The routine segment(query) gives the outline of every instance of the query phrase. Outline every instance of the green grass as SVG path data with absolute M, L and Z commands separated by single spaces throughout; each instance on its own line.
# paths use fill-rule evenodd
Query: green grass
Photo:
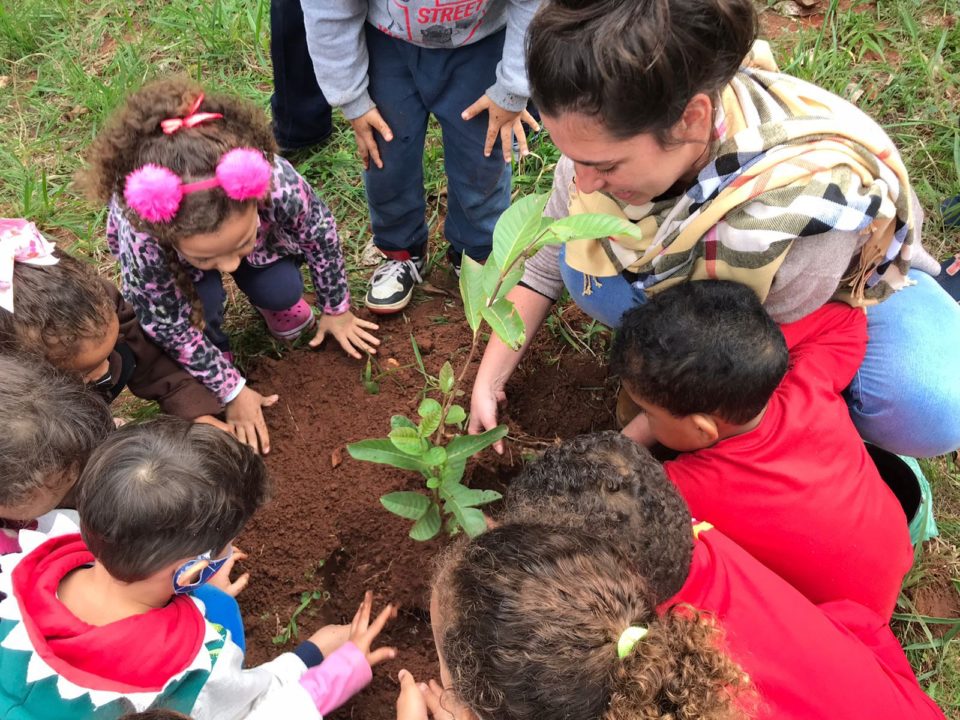
M 209 86 L 237 93 L 267 107 L 271 88 L 268 45 L 269 3 L 265 0 L 9 0 L 0 6 L 0 214 L 33 218 L 42 230 L 111 273 L 115 270 L 102 241 L 104 211 L 81 200 L 70 186 L 85 147 L 126 93 L 154 76 L 178 72 L 200 79 Z M 960 33 L 956 0 L 884 0 L 880 2 L 821 0 L 827 16 L 821 27 L 798 25 L 779 36 L 773 47 L 783 68 L 856 101 L 883 124 L 899 144 L 927 217 L 924 242 L 937 256 L 960 251 L 960 232 L 944 227 L 939 209 L 941 199 L 960 193 Z M 895 627 L 925 688 L 941 703 L 948 716 L 960 718 L 960 644 L 943 640 L 958 632 L 956 623 L 943 623 L 921 614 L 923 587 L 955 592 L 960 576 L 960 471 L 950 460 L 938 459 L 924 464 L 933 484 L 942 538 L 922 555 L 906 583 Z M 340 117 L 332 139 L 321 149 L 296 156 L 299 167 L 331 205 L 339 225 L 355 291 L 361 291 L 367 269 L 361 266 L 361 255 L 368 238 L 368 221 L 358 162 L 349 128 Z M 431 127 L 425 159 L 425 179 L 433 244 L 441 248 L 440 230 L 445 211 L 445 184 L 438 128 Z M 280 350 L 251 319 L 252 310 L 239 296 L 228 317 L 241 356 L 276 355 Z M 535 154 L 514 170 L 516 194 L 548 190 L 558 153 L 547 141 L 533 147 Z M 560 312 L 550 328 L 579 350 L 602 353 L 605 335 L 592 325 L 572 327 Z M 154 412 L 151 407 L 132 407 L 134 417 Z

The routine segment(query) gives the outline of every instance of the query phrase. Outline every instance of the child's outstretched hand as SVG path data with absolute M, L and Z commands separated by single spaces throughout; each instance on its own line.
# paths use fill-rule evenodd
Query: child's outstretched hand
M 401 690 L 397 700 L 397 709 L 396 720 L 462 720 L 476 720 L 476 715 L 450 697 L 444 698 L 442 687 L 435 681 L 431 680 L 429 685 L 416 682 L 412 675 L 405 669 L 398 674 Z
M 225 564 L 209 579 L 208 584 L 221 590 L 232 597 L 236 598 L 242 590 L 246 588 L 249 583 L 249 572 L 242 573 L 236 580 L 231 580 L 231 575 L 235 563 L 248 557 L 249 556 L 234 545 L 232 554 Z
M 322 315 L 318 323 L 317 331 L 313 339 L 309 343 L 310 348 L 316 348 L 323 342 L 328 333 L 334 337 L 347 354 L 357 359 L 361 358 L 360 351 L 376 354 L 376 347 L 380 345 L 380 340 L 366 330 L 379 330 L 378 324 L 357 318 L 352 312 L 348 311 L 339 315 Z
M 279 395 L 263 396 L 248 386 L 244 386 L 236 397 L 226 405 L 225 416 L 229 430 L 233 434 L 242 442 L 248 445 L 258 452 L 266 455 L 270 449 L 270 438 L 262 408 L 271 406 L 277 402 Z
M 378 615 L 371 625 L 370 618 L 372 610 L 373 594 L 368 590 L 351 624 L 349 641 L 365 654 L 368 664 L 372 667 L 382 662 L 395 658 L 397 654 L 396 648 L 390 647 L 383 647 L 372 650 L 372 644 L 389 620 L 396 618 L 398 609 L 392 604 L 388 604 Z

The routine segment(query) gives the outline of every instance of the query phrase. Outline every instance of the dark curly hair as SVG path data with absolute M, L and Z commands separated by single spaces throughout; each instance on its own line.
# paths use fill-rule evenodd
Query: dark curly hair
M 663 147 L 671 142 L 669 131 L 679 121 L 692 96 L 702 92 L 716 98 L 733 77 L 757 36 L 758 20 L 752 0 L 548 0 L 542 4 L 529 26 L 526 47 L 528 73 L 533 101 L 547 116 L 573 112 L 599 117 L 612 136 L 622 139 L 652 132 Z
M 16 313 L 0 308 L 0 352 L 18 351 L 38 355 L 45 358 L 54 365 L 61 366 L 77 353 L 79 343 L 104 339 L 110 316 L 115 314 L 115 309 L 102 280 L 90 265 L 57 249 L 54 253 L 59 259 L 58 264 L 43 266 L 15 263 L 13 277 Z
M 633 394 L 680 417 L 698 413 L 713 414 L 730 423 L 743 424 L 756 417 L 764 408 L 787 371 L 789 356 L 784 337 L 778 325 L 766 312 L 755 292 L 744 285 L 732 281 L 705 280 L 676 284 L 625 313 L 611 350 L 610 368 Z
M 618 432 L 609 431 L 577 437 L 547 451 L 538 459 L 527 464 L 511 482 L 506 494 L 503 522 L 545 522 L 583 528 L 618 545 L 631 560 L 649 585 L 657 605 L 674 596 L 687 579 L 693 551 L 690 510 L 677 489 L 648 450 Z
M 82 536 L 89 549 L 112 577 L 125 582 L 139 581 L 179 559 L 225 548 L 269 497 L 271 486 L 263 460 L 249 447 L 219 429 L 173 417 L 162 417 L 149 421 L 122 427 L 92 455 L 80 480 L 77 506 L 80 515 Z
M 614 545 L 594 535 L 564 527 L 508 523 L 452 548 L 443 560 L 434 585 L 441 610 L 440 625 L 435 630 L 456 698 L 484 720 L 729 720 L 746 717 L 743 709 L 752 693 L 747 675 L 723 652 L 720 631 L 712 620 L 683 605 L 658 617 L 651 589 Z M 618 658 L 617 644 L 622 631 L 631 626 L 644 626 L 649 632 L 623 660 Z
M 192 322 L 200 328 L 203 322 L 202 308 L 192 283 L 173 248 L 179 238 L 213 232 L 227 216 L 256 201 L 234 201 L 219 188 L 190 193 L 183 198 L 177 215 L 169 223 L 152 223 L 126 208 L 123 193 L 126 175 L 145 164 L 153 163 L 170 169 L 188 183 L 212 176 L 221 157 L 230 150 L 239 147 L 250 147 L 261 150 L 269 159 L 277 150 L 265 113 L 249 101 L 217 93 L 205 94 L 200 111 L 223 113 L 223 118 L 211 121 L 167 135 L 161 129 L 161 120 L 184 116 L 203 88 L 186 77 L 155 80 L 129 96 L 96 137 L 87 155 L 87 167 L 78 174 L 78 183 L 91 199 L 103 203 L 114 199 L 124 208 L 126 216 L 135 228 L 156 238 L 165 251 L 170 269 L 177 279 L 177 286 L 193 304 Z
M 11 506 L 26 502 L 32 494 L 43 488 L 55 491 L 62 489 L 64 494 L 78 477 L 90 455 L 114 429 L 111 412 L 102 398 L 79 381 L 55 368 L 47 362 L 33 356 L 3 352 L 0 356 L 0 417 L 4 417 L 4 427 L 0 437 L 0 505 Z

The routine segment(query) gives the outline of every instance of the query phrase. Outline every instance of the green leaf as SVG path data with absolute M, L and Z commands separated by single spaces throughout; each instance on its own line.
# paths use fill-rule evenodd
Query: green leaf
M 536 236 L 540 226 L 542 215 L 550 194 L 526 195 L 510 206 L 500 217 L 495 226 L 493 236 L 493 245 L 491 257 L 499 270 L 506 270 L 516 259 L 520 257 Z
M 459 525 L 471 538 L 476 537 L 487 530 L 486 520 L 481 510 L 473 508 L 466 508 L 461 506 L 454 500 L 450 500 L 445 503 L 445 510 L 453 513 L 456 518 Z
M 426 485 L 428 489 L 434 490 L 440 488 L 442 483 L 442 479 L 438 477 L 432 476 L 427 478 Z
M 441 421 L 442 409 L 441 405 L 435 399 L 429 398 L 424 398 L 418 409 L 418 414 L 422 419 L 420 427 L 420 431 L 423 437 L 427 437 L 433 434 L 440 425 Z
M 441 471 L 441 479 L 443 484 L 454 483 L 459 483 L 465 473 L 467 457 L 457 458 L 451 460 L 449 456 L 449 446 L 447 447 L 448 453 L 447 463 Z
M 456 437 L 447 445 L 448 465 L 455 462 L 464 461 L 507 435 L 508 428 L 504 423 L 477 435 L 465 435 Z
M 435 503 L 431 503 L 425 514 L 414 524 L 409 533 L 410 538 L 419 541 L 426 541 L 435 537 L 441 528 L 441 520 L 439 508 Z
M 454 404 L 449 409 L 445 420 L 447 424 L 459 425 L 466 420 L 466 412 L 462 406 L 458 404 Z
M 381 504 L 390 512 L 401 517 L 412 520 L 419 520 L 427 511 L 432 503 L 431 499 L 419 493 L 406 491 L 389 493 L 380 498 Z
M 447 460 L 447 451 L 442 447 L 436 446 L 429 449 L 427 453 L 423 456 L 423 460 L 426 465 L 433 467 L 443 465 Z
M 388 465 L 402 469 L 423 472 L 427 469 L 419 457 L 415 457 L 398 450 L 390 439 L 384 438 L 379 438 L 359 441 L 348 445 L 347 450 L 352 458 L 362 461 Z
M 454 371 L 450 362 L 446 360 L 441 369 L 438 378 L 438 382 L 441 392 L 445 394 L 449 394 L 453 390 L 455 382 L 455 376 Z
M 412 456 L 420 456 L 424 451 L 425 442 L 421 438 L 416 429 L 412 429 L 408 427 L 398 427 L 392 429 L 388 435 L 390 441 L 398 450 Z
M 395 415 L 391 417 L 390 423 L 391 429 L 395 429 L 401 427 L 416 429 L 416 424 L 404 415 Z
M 491 306 L 481 308 L 481 315 L 488 323 L 499 338 L 514 351 L 519 350 L 525 341 L 525 329 L 523 321 L 513 303 L 505 298 L 499 298 Z
M 481 309 L 485 304 L 482 282 L 483 265 L 464 254 L 462 263 L 459 283 L 460 291 L 464 306 L 465 317 L 471 329 L 475 333 L 479 327 L 481 320 Z
M 543 234 L 537 245 L 537 250 L 544 245 L 561 243 L 577 239 L 596 239 L 611 236 L 623 235 L 639 238 L 643 236 L 636 225 L 628 220 L 605 214 L 595 213 L 582 214 L 569 216 L 552 222 L 549 226 L 549 231 Z
M 492 304 L 493 300 L 504 296 L 519 283 L 522 278 L 524 270 L 524 262 L 519 262 L 505 275 L 501 283 L 501 271 L 490 262 L 485 265 L 481 276 L 485 301 L 484 304 Z M 496 290 L 496 298 L 493 297 Z
M 479 507 L 496 501 L 502 499 L 502 495 L 498 492 L 491 490 L 474 489 L 458 483 L 443 486 L 442 493 L 445 497 L 454 501 L 463 508 L 475 507 Z

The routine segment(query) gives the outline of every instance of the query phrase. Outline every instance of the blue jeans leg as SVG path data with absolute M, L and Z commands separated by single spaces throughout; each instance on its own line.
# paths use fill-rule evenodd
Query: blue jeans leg
M 634 307 L 646 302 L 646 297 L 632 286 L 622 275 L 600 278 L 589 278 L 589 289 L 586 283 L 587 279 L 584 274 L 570 267 L 565 261 L 565 247 L 560 249 L 560 261 L 561 275 L 567 290 L 580 309 L 596 320 L 614 329 L 620 326 L 623 314 Z
M 245 259 L 233 276 L 239 288 L 250 300 L 255 307 L 273 311 L 285 310 L 296 304 L 303 295 L 303 281 L 299 267 L 300 263 L 294 257 L 285 257 L 267 266 L 252 266 Z
M 428 111 L 419 95 L 410 64 L 411 56 L 418 48 L 402 41 L 394 39 L 368 25 L 365 30 L 369 55 L 369 92 L 380 113 L 393 132 L 393 141 L 385 142 L 376 135 L 384 168 L 377 168 L 371 160 L 369 169 L 363 173 L 375 245 L 382 250 L 419 253 L 426 243 L 428 232 L 425 216 L 426 207 L 423 183 L 423 154 L 428 118 Z
M 229 337 L 223 332 L 222 327 L 226 297 L 220 272 L 214 270 L 203 272 L 200 280 L 193 284 L 202 304 L 205 324 L 204 333 L 215 346 L 223 352 L 229 351 L 230 347 Z
M 445 222 L 445 236 L 457 254 L 465 252 L 475 260 L 483 260 L 491 253 L 493 229 L 500 216 L 509 206 L 512 175 L 510 163 L 504 162 L 499 137 L 489 157 L 484 157 L 483 152 L 488 122 L 486 113 L 465 122 L 460 114 L 482 96 L 496 80 L 496 67 L 502 57 L 504 32 L 499 32 L 473 44 L 450 50 L 425 50 L 421 53 L 432 61 L 421 65 L 426 71 L 418 83 L 430 109 L 437 118 L 442 128 L 445 168 L 448 180 L 447 215 Z
M 274 92 L 271 99 L 275 139 L 280 147 L 289 150 L 311 146 L 327 139 L 332 131 L 332 112 L 317 82 L 307 46 L 304 19 L 300 0 L 271 0 L 271 55 L 274 83 Z
M 957 382 L 958 352 L 960 341 L 960 307 L 929 275 L 913 269 L 909 276 L 918 283 L 902 290 L 882 303 L 868 309 L 868 327 L 869 339 L 865 358 L 847 393 L 852 418 L 863 438 L 891 452 L 916 457 L 929 457 L 960 449 L 960 386 Z

